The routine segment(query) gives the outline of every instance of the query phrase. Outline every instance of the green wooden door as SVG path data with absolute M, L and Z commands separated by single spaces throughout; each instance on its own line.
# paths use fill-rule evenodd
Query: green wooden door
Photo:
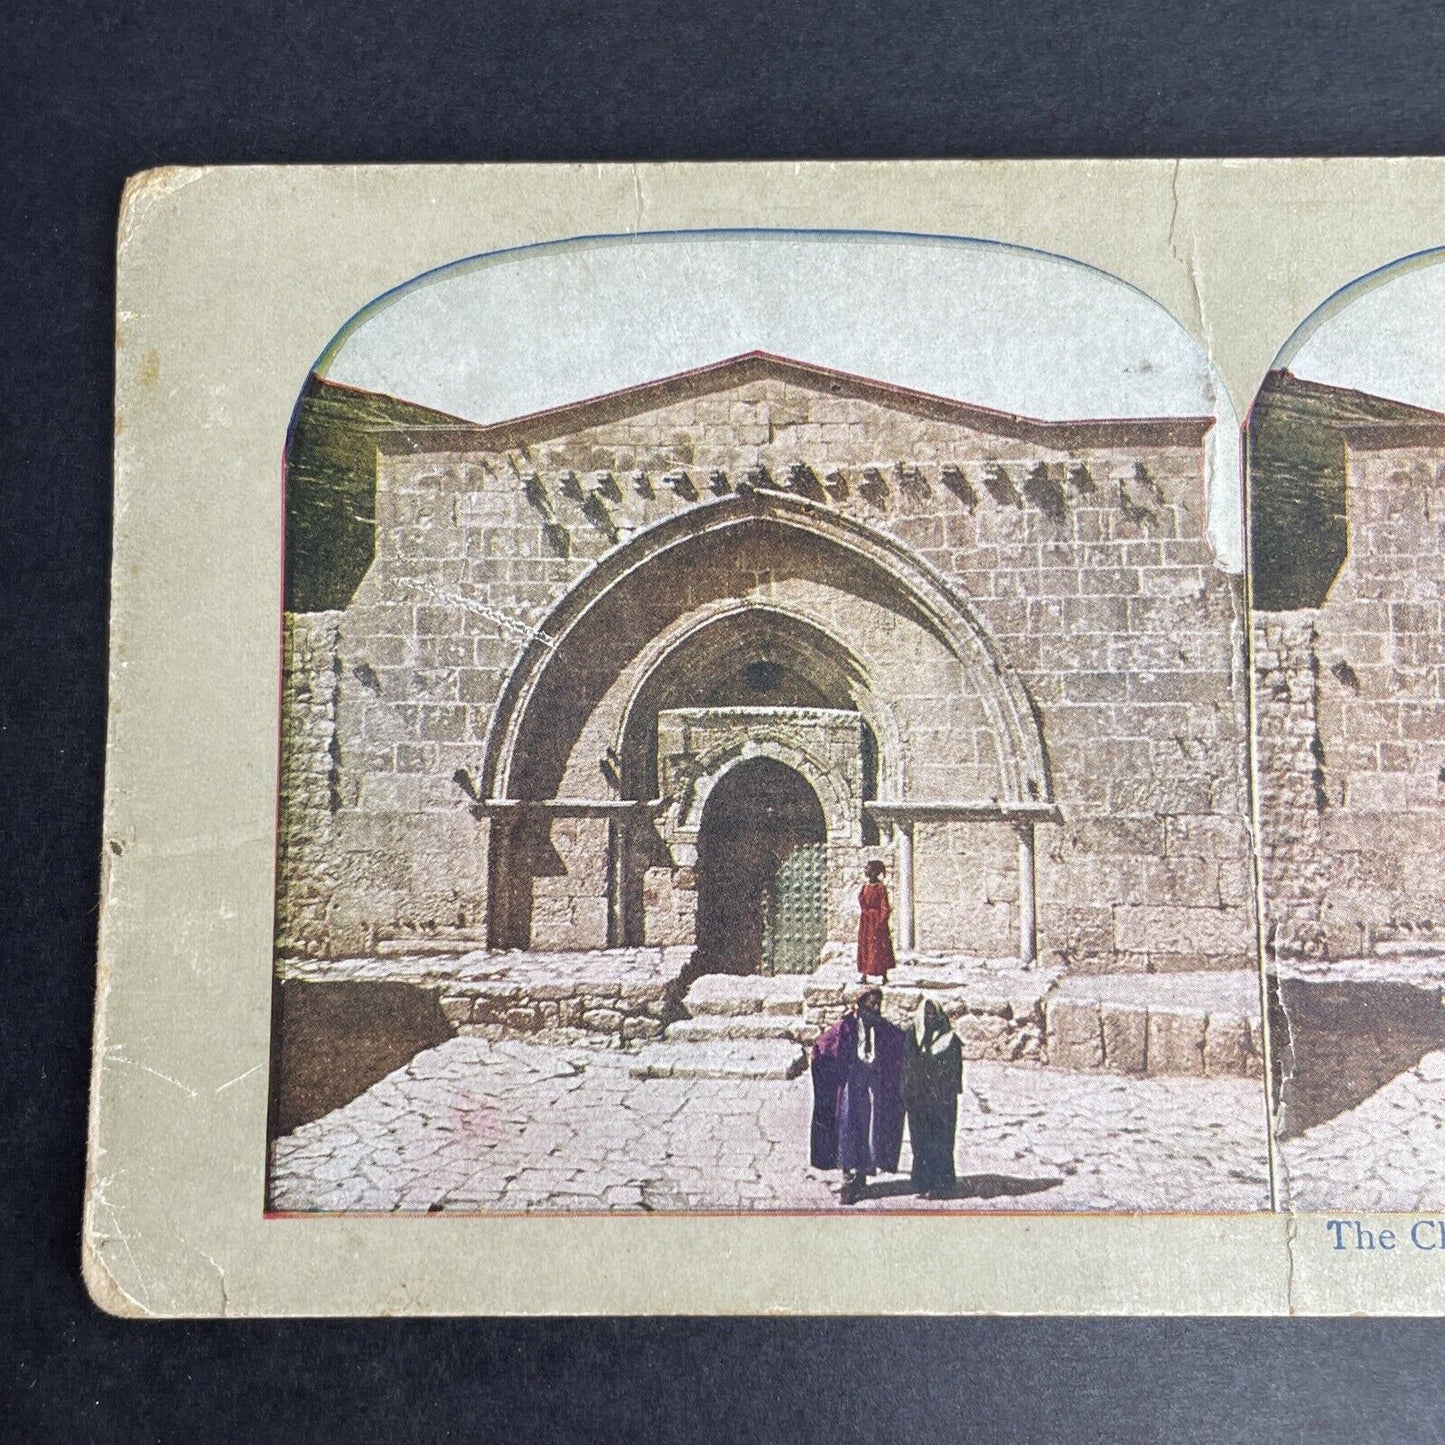
M 826 847 L 823 843 L 797 845 L 783 858 L 768 889 L 763 929 L 762 972 L 766 974 L 807 973 L 816 968 L 824 938 Z

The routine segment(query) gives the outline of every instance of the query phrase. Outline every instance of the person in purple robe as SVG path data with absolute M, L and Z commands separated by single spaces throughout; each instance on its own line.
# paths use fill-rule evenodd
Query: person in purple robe
M 858 994 L 853 1009 L 817 1039 L 810 1054 L 814 1097 L 810 1157 L 814 1168 L 841 1168 L 844 1177 L 839 1196 L 841 1204 L 854 1205 L 862 1195 L 870 1174 L 897 1172 L 904 1125 L 903 1076 L 906 1033 L 882 1016 L 883 990 L 872 986 Z

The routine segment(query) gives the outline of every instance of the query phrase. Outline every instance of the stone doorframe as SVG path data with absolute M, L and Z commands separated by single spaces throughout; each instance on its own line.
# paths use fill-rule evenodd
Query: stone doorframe
M 693 867 L 705 807 L 712 790 L 734 768 L 754 758 L 769 758 L 794 770 L 810 784 L 823 807 L 829 843 L 859 843 L 864 814 L 862 720 L 858 713 L 832 709 L 726 707 L 672 709 L 658 713 L 658 773 L 661 797 L 667 801 L 659 826 L 678 866 Z
M 846 871 L 845 854 L 861 843 L 864 817 L 863 717 L 856 711 L 817 708 L 740 706 L 665 709 L 657 714 L 657 762 L 661 810 L 656 816 L 657 830 L 679 878 L 686 877 L 695 887 L 703 818 L 712 793 L 735 769 L 757 759 L 769 759 L 793 770 L 812 788 L 822 808 L 825 826 L 824 919 L 832 917 L 841 875 Z

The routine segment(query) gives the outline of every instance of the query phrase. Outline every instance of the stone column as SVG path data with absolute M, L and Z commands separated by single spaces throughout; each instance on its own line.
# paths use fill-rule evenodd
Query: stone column
M 1033 964 L 1037 957 L 1035 850 L 1034 825 L 1030 822 L 1017 824 L 1019 879 L 1019 946 L 1021 963 L 1026 967 Z
M 510 869 L 515 819 L 495 813 L 489 820 L 488 850 L 487 947 L 494 950 L 512 948 L 512 896 Z
M 913 854 L 914 826 L 913 821 L 900 819 L 894 824 L 897 874 L 896 885 L 896 908 L 898 920 L 898 948 L 900 953 L 912 953 L 916 946 Z
M 629 853 L 629 820 L 625 818 L 610 818 L 608 822 L 607 857 L 607 946 L 615 948 L 626 945 L 625 899 L 627 858 Z

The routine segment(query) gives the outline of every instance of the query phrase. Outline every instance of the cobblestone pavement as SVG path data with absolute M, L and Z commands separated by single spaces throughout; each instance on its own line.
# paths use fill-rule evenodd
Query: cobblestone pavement
M 1310 1129 L 1281 1145 L 1282 1196 L 1289 1206 L 1300 1211 L 1434 1211 L 1445 1207 L 1445 1052 L 1427 1053 L 1415 1068 L 1403 1072 L 1355 1107 Z
M 812 1170 L 807 1163 L 811 1093 L 810 1080 L 633 1079 L 627 1052 L 586 1045 L 559 1046 L 461 1036 L 420 1054 L 353 1102 L 275 1142 L 271 1206 L 278 1211 L 505 1210 L 801 1210 L 835 1208 L 839 1175 Z M 974 1063 L 961 1104 L 958 1148 L 960 1196 L 948 1205 L 922 1204 L 909 1193 L 906 1174 L 876 1180 L 859 1209 L 1238 1211 L 1268 1208 L 1261 1088 L 1244 1080 L 1140 1079 L 998 1063 Z

